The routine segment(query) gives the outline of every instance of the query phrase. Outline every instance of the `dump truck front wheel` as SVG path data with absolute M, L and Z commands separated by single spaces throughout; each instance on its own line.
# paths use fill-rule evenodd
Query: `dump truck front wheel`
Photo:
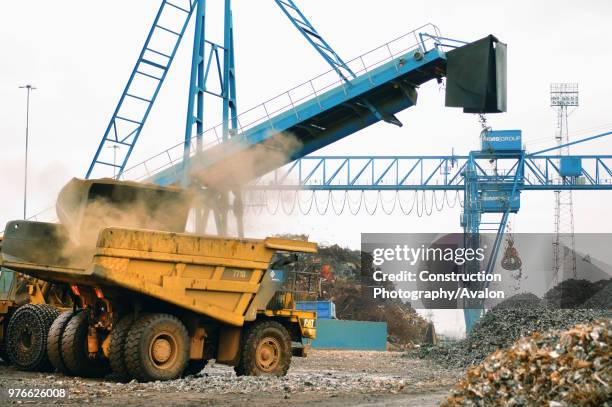
M 62 343 L 62 336 L 69 321 L 76 313 L 72 311 L 65 311 L 55 319 L 49 330 L 47 342 L 47 351 L 50 362 L 55 369 L 61 373 L 66 374 L 70 374 L 70 372 L 63 360 L 61 351 Z
M 127 336 L 125 346 L 125 360 L 129 373 L 135 378 L 140 381 L 170 380 L 180 377 L 188 363 L 189 357 L 189 339 L 187 330 L 179 319 L 169 314 L 149 314 L 139 318 L 130 330 Z
M 280 323 L 273 321 L 265 321 L 251 326 L 246 332 L 243 340 L 239 364 L 234 369 L 237 375 L 246 375 L 259 376 L 264 375 L 285 376 L 290 366 L 292 353 L 290 336 L 286 328 Z
M 59 314 L 56 308 L 47 304 L 28 304 L 21 307 L 14 313 L 10 319 L 7 330 L 7 343 L 6 352 L 11 362 L 19 369 L 29 371 L 51 371 L 53 368 L 49 360 L 47 353 L 47 338 L 50 327 L 55 319 Z
M 88 325 L 87 312 L 79 312 L 69 320 L 62 335 L 61 344 L 61 356 L 64 363 L 70 373 L 82 377 L 104 377 L 109 371 L 108 361 L 90 358 L 88 353 L 87 344 Z

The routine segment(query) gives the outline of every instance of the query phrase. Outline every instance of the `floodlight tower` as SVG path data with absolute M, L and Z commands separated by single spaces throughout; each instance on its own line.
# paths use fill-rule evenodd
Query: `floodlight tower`
M 571 190 L 557 190 L 555 194 L 555 201 L 554 224 L 555 228 L 553 240 L 553 269 L 556 280 L 560 271 L 571 272 L 572 277 L 576 277 L 576 262 L 574 228 L 573 201 Z M 551 106 L 557 112 L 557 122 L 555 138 L 559 146 L 560 145 L 569 143 L 568 124 L 569 108 L 573 110 L 579 106 L 579 92 L 577 83 L 553 83 L 550 88 Z M 569 146 L 560 148 L 559 155 L 570 155 Z M 557 181 L 563 183 L 563 177 Z M 560 162 L 556 164 L 560 168 Z

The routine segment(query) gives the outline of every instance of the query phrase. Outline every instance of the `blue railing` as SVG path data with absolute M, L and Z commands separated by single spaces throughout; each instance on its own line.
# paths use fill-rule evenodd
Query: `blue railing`
M 339 87 L 347 92 L 352 82 L 346 82 L 343 76 L 339 74 L 337 70 L 332 69 L 256 106 L 236 116 L 238 127 L 237 133 L 241 134 L 255 127 L 266 123 L 270 123 L 273 118 L 288 112 L 299 118 L 298 105 L 310 100 L 316 100 L 324 93 Z M 419 49 L 424 53 L 447 45 L 440 41 L 439 29 L 434 24 L 426 24 L 345 63 L 358 77 L 371 75 L 372 71 L 413 51 Z M 127 169 L 118 175 L 118 179 L 133 180 L 144 180 L 165 169 L 174 166 L 183 161 L 184 143 L 181 142 Z M 223 122 L 201 133 L 204 143 L 203 150 L 218 144 L 223 140 Z M 191 143 L 190 156 L 195 155 L 198 150 L 196 142 Z M 427 32 L 427 36 L 420 35 Z

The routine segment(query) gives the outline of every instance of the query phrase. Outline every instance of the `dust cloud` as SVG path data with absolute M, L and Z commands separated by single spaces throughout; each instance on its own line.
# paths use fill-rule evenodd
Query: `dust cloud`
M 304 145 L 293 133 L 276 133 L 264 142 L 245 148 L 237 141 L 231 141 L 226 145 L 220 145 L 206 150 L 191 159 L 197 160 L 190 174 L 193 182 L 206 188 L 213 195 L 228 192 L 232 195 L 228 204 L 234 219 L 242 213 L 245 227 L 250 231 L 258 231 L 258 237 L 270 236 L 275 228 L 275 223 L 286 223 L 275 216 L 270 216 L 264 211 L 258 211 L 253 205 L 261 205 L 261 195 L 242 190 L 244 185 L 292 161 L 295 153 Z M 218 160 L 218 157 L 228 154 L 227 149 L 237 149 L 236 153 L 230 154 L 231 160 Z M 285 201 L 285 205 L 289 206 L 290 197 L 280 193 L 279 198 Z M 237 229 L 232 228 L 232 222 L 228 222 L 229 230 L 237 233 Z M 212 164 L 199 166 L 198 162 L 203 163 L 212 162 Z
M 83 180 L 73 179 L 63 188 L 58 197 L 56 208 L 61 224 L 65 229 L 65 233 L 57 238 L 64 241 L 63 255 L 71 259 L 71 263 L 83 263 L 83 257 L 92 258 L 100 232 L 105 228 L 112 227 L 166 231 L 179 233 L 184 232 L 190 206 L 193 198 L 191 192 L 175 188 L 169 188 L 153 185 L 107 179 L 95 180 Z
M 152 230 L 181 233 L 185 232 L 189 216 L 195 206 L 201 209 L 203 204 L 212 210 L 219 202 L 209 197 L 216 195 L 229 197 L 222 204 L 236 217 L 243 213 L 244 207 L 240 197 L 246 194 L 240 190 L 245 184 L 291 161 L 294 154 L 303 144 L 292 134 L 277 133 L 267 141 L 231 154 L 232 160 L 221 160 L 205 168 L 196 164 L 191 174 L 193 185 L 189 190 L 173 187 L 160 187 L 155 185 L 109 179 L 91 180 L 73 179 L 62 189 L 57 199 L 56 210 L 62 226 L 62 233 L 55 238 L 62 243 L 62 257 L 69 259 L 72 264 L 85 264 L 94 255 L 100 231 L 109 227 Z M 246 211 L 244 221 L 249 228 L 272 231 L 276 217 L 258 215 L 251 211 Z M 217 146 L 193 157 L 192 160 L 203 160 L 208 156 L 221 153 L 220 149 L 229 146 Z M 233 223 L 230 219 L 228 225 L 234 233 Z M 202 200 L 196 205 L 196 199 Z
M 238 142 L 231 141 L 226 145 L 222 144 L 206 150 L 192 158 L 196 163 L 190 173 L 193 181 L 203 186 L 220 191 L 235 189 L 242 186 L 258 177 L 278 168 L 291 161 L 293 155 L 302 145 L 301 141 L 291 133 L 284 132 L 275 134 L 265 141 L 245 148 Z M 218 157 L 225 156 L 229 151 L 231 159 L 218 160 Z M 209 162 L 213 163 L 205 167 L 199 166 L 197 161 L 204 163 Z M 235 154 L 230 153 L 235 149 Z

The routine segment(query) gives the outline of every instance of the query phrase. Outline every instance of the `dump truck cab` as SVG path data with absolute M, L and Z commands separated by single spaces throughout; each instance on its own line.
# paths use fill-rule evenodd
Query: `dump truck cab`
M 245 239 L 177 233 L 178 225 L 186 223 L 185 193 L 176 189 L 105 180 L 101 182 L 74 180 L 61 192 L 58 202 L 59 225 L 22 221 L 8 222 L 2 259 L 5 266 L 36 278 L 69 286 L 76 306 L 56 319 L 49 332 L 49 356 L 54 366 L 64 373 L 82 376 L 98 376 L 112 371 L 117 375 L 142 381 L 171 379 L 200 371 L 209 360 L 233 366 L 238 375 L 284 375 L 288 370 L 292 354 L 292 343 L 299 344 L 316 336 L 316 313 L 295 310 L 295 301 L 315 297 L 319 283 L 318 274 L 300 266 L 300 257 L 318 251 L 315 243 L 275 238 Z M 105 187 L 107 192 L 104 197 L 89 198 Z M 143 229 L 151 220 L 155 229 L 164 226 L 166 230 Z M 52 247 L 54 251 L 27 249 L 42 246 Z M 97 238 L 92 245 L 92 228 L 96 229 Z

